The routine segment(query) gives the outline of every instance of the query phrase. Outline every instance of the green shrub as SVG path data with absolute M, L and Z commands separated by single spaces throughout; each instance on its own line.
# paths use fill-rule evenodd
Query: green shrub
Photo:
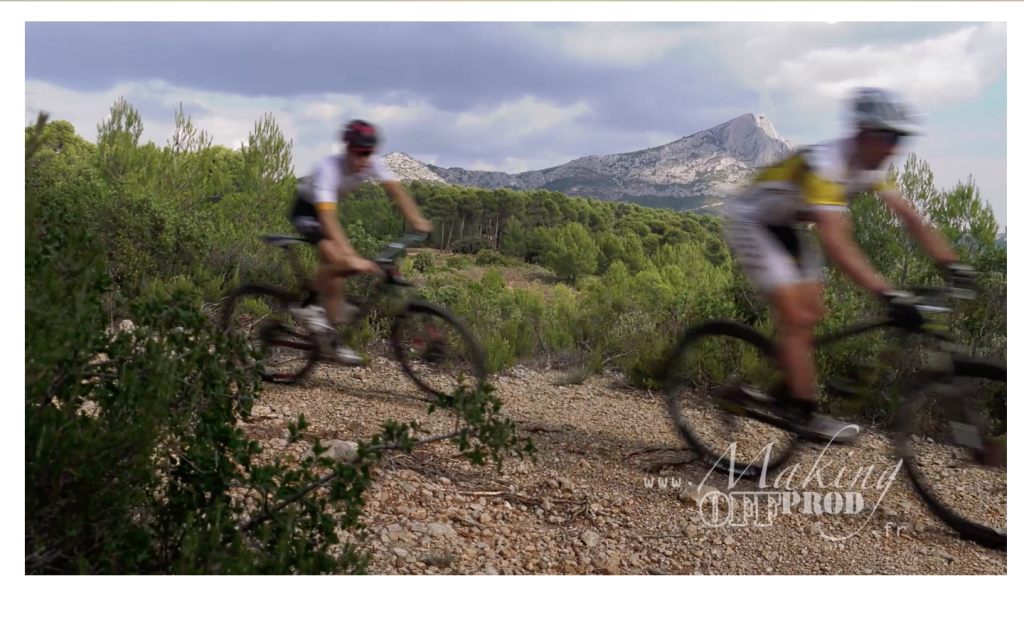
M 464 255 L 454 255 L 447 258 L 446 265 L 455 270 L 465 269 L 473 265 L 472 259 Z
M 584 384 L 590 377 L 593 373 L 588 365 L 580 365 L 572 368 L 564 375 L 556 380 L 555 383 L 558 386 L 574 386 Z
M 477 255 L 476 260 L 476 264 L 480 266 L 510 266 L 513 261 L 507 257 L 491 249 L 482 249 Z
M 413 257 L 412 266 L 412 270 L 422 273 L 430 273 L 434 270 L 436 263 L 433 253 L 429 252 L 419 252 Z
M 462 238 L 452 243 L 450 249 L 458 254 L 468 254 L 472 255 L 490 247 L 490 244 L 487 239 L 479 236 L 475 236 L 467 238 Z

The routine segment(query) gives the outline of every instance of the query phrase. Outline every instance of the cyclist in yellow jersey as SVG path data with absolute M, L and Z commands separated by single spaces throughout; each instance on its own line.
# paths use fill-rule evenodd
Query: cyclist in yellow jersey
M 859 89 L 853 97 L 850 108 L 853 133 L 849 137 L 796 150 L 792 155 L 765 169 L 728 204 L 726 234 L 741 267 L 767 297 L 779 327 L 779 361 L 786 375 L 789 396 L 779 400 L 796 412 L 796 428 L 805 434 L 836 442 L 849 442 L 857 436 L 860 426 L 817 415 L 816 374 L 812 357 L 814 326 L 822 315 L 821 261 L 817 244 L 810 237 L 804 225 L 815 224 L 820 244 L 829 258 L 859 285 L 881 297 L 886 304 L 896 304 L 908 294 L 896 291 L 869 265 L 853 240 L 847 202 L 860 193 L 875 192 L 903 222 L 907 230 L 957 282 L 973 281 L 973 270 L 957 263 L 958 257 L 943 237 L 925 222 L 888 179 L 885 164 L 905 137 L 921 133 L 906 108 L 884 89 Z

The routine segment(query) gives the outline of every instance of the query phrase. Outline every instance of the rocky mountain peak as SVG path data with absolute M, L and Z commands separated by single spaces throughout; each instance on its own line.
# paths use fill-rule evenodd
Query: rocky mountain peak
M 446 180 L 435 172 L 427 165 L 402 152 L 392 152 L 382 156 L 381 160 L 396 177 L 403 181 L 435 182 L 449 184 Z
M 744 183 L 755 170 L 778 161 L 791 151 L 791 147 L 778 133 L 766 115 L 747 113 L 711 128 L 654 148 L 611 155 L 582 157 L 559 166 L 513 174 L 496 171 L 480 171 L 427 165 L 401 153 L 390 153 L 383 157 L 391 170 L 402 180 L 421 180 L 488 189 L 547 189 L 571 195 L 688 210 L 715 208 L 723 197 Z

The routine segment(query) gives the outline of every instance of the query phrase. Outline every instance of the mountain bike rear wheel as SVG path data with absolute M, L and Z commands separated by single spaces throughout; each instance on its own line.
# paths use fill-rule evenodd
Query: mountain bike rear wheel
M 243 286 L 231 293 L 225 303 L 221 316 L 221 330 L 242 331 L 249 340 L 253 342 L 254 350 L 258 355 L 260 375 L 263 381 L 284 384 L 295 384 L 308 376 L 318 360 L 318 349 L 315 341 L 295 320 L 289 311 L 289 306 L 298 300 L 291 292 L 268 285 L 252 284 Z
M 710 466 L 720 473 L 732 473 L 734 478 L 758 476 L 777 467 L 791 457 L 799 440 L 796 435 L 778 428 L 763 419 L 777 412 L 773 397 L 782 384 L 782 375 L 777 366 L 774 344 L 766 336 L 744 324 L 727 320 L 715 320 L 688 329 L 666 359 L 663 374 L 663 389 L 676 433 Z M 713 426 L 716 413 L 725 419 L 725 428 Z M 703 403 L 718 406 L 718 411 L 704 409 Z M 745 382 L 727 381 L 738 374 Z

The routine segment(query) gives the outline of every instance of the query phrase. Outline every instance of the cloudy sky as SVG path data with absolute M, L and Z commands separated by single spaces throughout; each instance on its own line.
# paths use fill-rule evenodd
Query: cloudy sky
M 380 124 L 386 136 L 384 152 L 399 151 L 442 166 L 515 171 L 544 168 L 586 155 L 631 151 L 669 142 L 749 112 L 767 114 L 782 136 L 795 143 L 817 142 L 841 133 L 838 100 L 851 86 L 872 85 L 897 89 L 926 116 L 930 134 L 910 147 L 930 163 L 940 186 L 950 186 L 972 174 L 1003 226 L 1006 220 L 1007 37 L 1005 23 L 147 23 L 26 23 L 26 120 L 39 108 L 70 121 L 90 140 L 115 99 L 123 95 L 143 114 L 146 138 L 162 143 L 170 136 L 178 103 L 220 144 L 237 147 L 262 114 L 270 110 L 294 143 L 296 171 L 306 172 L 319 155 L 330 152 L 340 122 L 359 116 Z

